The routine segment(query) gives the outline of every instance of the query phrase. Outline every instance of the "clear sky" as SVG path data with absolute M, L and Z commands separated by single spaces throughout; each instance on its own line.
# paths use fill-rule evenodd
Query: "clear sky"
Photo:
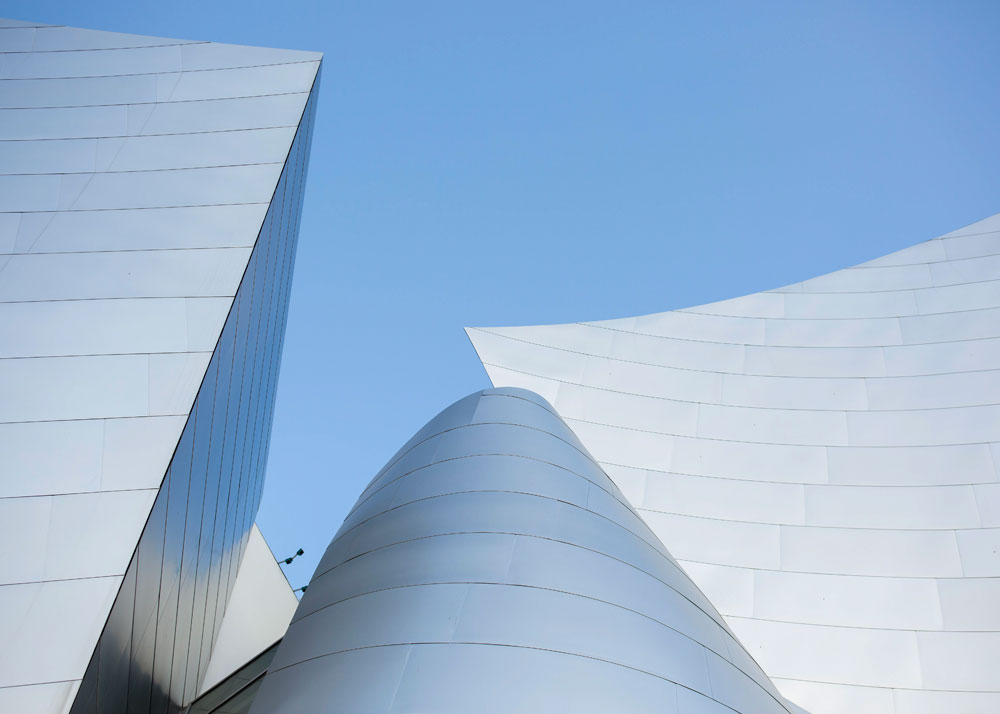
M 322 51 L 326 54 L 264 497 L 258 521 L 278 556 L 304 546 L 307 554 L 285 570 L 294 585 L 304 584 L 359 492 L 396 449 L 442 407 L 489 382 L 461 328 L 468 325 L 514 325 L 602 319 L 680 308 L 775 287 L 873 258 L 1000 211 L 1000 1 L 886 2 L 712 2 L 384 1 L 216 0 L 126 1 L 0 0 L 0 16 L 125 32 Z

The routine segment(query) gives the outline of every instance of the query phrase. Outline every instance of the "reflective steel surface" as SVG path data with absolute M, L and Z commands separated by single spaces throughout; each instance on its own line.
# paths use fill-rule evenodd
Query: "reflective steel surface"
M 494 385 L 531 388 L 549 399 L 656 534 L 725 617 L 726 621 L 786 697 L 815 714 L 839 712 L 983 714 L 1000 708 L 1000 274 L 1000 215 L 861 265 L 778 289 L 690 309 L 603 322 L 468 330 Z
M 0 384 L 0 650 L 0 712 L 38 712 L 77 711 L 169 711 L 191 700 L 199 686 L 259 500 L 312 124 L 319 54 L 145 37 L 0 20 Z
M 769 680 L 731 634 L 720 615 L 686 575 L 550 405 L 530 391 L 503 389 L 475 393 L 444 410 L 413 437 L 369 484 L 324 555 L 250 709 L 253 714 L 288 712 L 682 712 L 789 712 Z

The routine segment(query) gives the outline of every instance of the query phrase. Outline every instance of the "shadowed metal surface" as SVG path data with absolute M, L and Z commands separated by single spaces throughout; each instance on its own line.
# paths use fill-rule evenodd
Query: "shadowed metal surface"
M 838 712 L 983 714 L 1000 710 L 1000 482 L 1000 215 L 861 265 L 776 290 L 683 310 L 603 322 L 526 327 L 470 328 L 468 333 L 494 385 L 531 388 L 549 399 L 657 535 L 706 594 L 785 696 L 816 714 Z
M 781 698 L 702 593 L 695 587 L 562 420 L 543 399 L 525 390 L 503 389 L 475 393 L 444 410 L 413 437 L 368 485 L 323 557 L 251 707 L 252 714 L 313 711 L 416 712 L 734 712 L 787 712 Z

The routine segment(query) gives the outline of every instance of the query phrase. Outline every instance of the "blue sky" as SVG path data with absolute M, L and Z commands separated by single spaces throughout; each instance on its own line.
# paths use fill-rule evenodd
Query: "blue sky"
M 91 2 L 0 0 L 1 16 L 118 31 L 322 51 L 326 55 L 265 491 L 258 522 L 279 556 L 304 546 L 307 554 L 286 569 L 292 584 L 303 585 L 361 489 L 404 441 L 438 410 L 489 383 L 461 327 L 605 319 L 683 307 L 771 288 L 853 264 L 960 227 L 1000 210 L 1000 3 L 992 2 L 586 2 L 381 2 L 253 1 Z

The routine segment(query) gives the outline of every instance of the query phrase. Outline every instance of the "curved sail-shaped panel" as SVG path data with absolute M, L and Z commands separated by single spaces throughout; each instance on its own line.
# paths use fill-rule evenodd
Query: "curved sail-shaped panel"
M 786 697 L 813 712 L 981 713 L 1000 710 L 1000 476 L 1000 215 L 861 265 L 779 289 L 689 309 L 605 322 L 468 330 L 494 385 L 528 387 L 547 397 L 709 599 Z
M 366 488 L 323 557 L 250 709 L 252 714 L 315 711 L 360 712 L 621 712 L 638 713 L 779 712 L 791 711 L 706 598 L 689 579 L 550 405 L 530 391 L 506 389 L 475 393 L 444 410 L 409 441 Z

